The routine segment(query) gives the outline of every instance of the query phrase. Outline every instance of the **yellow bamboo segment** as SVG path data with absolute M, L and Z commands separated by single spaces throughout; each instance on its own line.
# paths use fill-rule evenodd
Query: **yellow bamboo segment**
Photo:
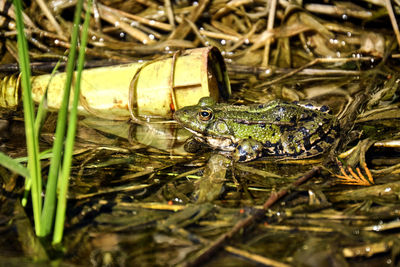
M 137 116 L 150 116 L 171 118 L 174 111 L 184 106 L 196 104 L 201 97 L 210 96 L 217 99 L 221 95 L 226 98 L 230 95 L 230 85 L 223 59 L 218 49 L 208 47 L 189 50 L 176 56 L 175 62 L 173 62 L 172 56 L 149 62 L 137 62 L 123 65 L 103 67 L 84 70 L 82 74 L 80 104 L 78 108 L 81 115 L 93 115 L 104 118 L 118 120 L 127 120 L 130 116 L 128 103 L 132 103 L 132 109 Z M 61 104 L 66 74 L 61 72 L 52 76 L 49 74 L 32 77 L 32 95 L 35 102 L 39 103 L 48 87 L 48 109 L 57 110 Z M 0 105 L 11 108 L 11 104 L 7 106 L 3 94 L 13 95 L 18 92 L 17 88 L 10 91 L 10 84 L 4 83 L 0 88 Z M 133 90 L 134 101 L 129 101 L 130 90 Z M 135 81 L 132 88 L 129 87 L 135 76 Z M 19 101 L 11 101 L 15 106 Z

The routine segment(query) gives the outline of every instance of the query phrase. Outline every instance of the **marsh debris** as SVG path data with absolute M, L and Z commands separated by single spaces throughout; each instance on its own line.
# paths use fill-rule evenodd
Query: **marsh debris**
M 95 1 L 87 51 L 88 66 L 128 63 L 140 60 L 152 60 L 179 50 L 213 45 L 220 49 L 227 65 L 232 87 L 232 97 L 228 102 L 234 104 L 264 103 L 272 99 L 281 98 L 291 101 L 309 100 L 329 106 L 339 119 L 341 132 L 330 152 L 322 157 L 299 161 L 268 158 L 244 164 L 227 164 L 224 159 L 208 150 L 198 154 L 188 154 L 182 150 L 185 134 L 173 124 L 150 127 L 152 136 L 146 129 L 124 122 L 82 120 L 79 128 L 73 166 L 71 172 L 65 243 L 65 254 L 53 256 L 65 264 L 132 266 L 137 265 L 245 265 L 268 264 L 274 266 L 300 265 L 317 266 L 328 263 L 344 266 L 386 265 L 395 266 L 399 264 L 399 218 L 400 214 L 399 187 L 400 152 L 399 147 L 399 37 L 397 21 L 399 2 L 380 1 L 333 2 L 201 0 L 197 2 L 140 0 L 136 1 Z M 32 1 L 25 3 L 25 21 L 33 72 L 39 74 L 50 72 L 58 59 L 64 62 L 74 3 L 67 1 L 49 1 L 40 4 Z M 8 261 L 31 256 L 33 243 L 16 240 L 25 233 L 19 225 L 30 216 L 29 208 L 26 216 L 13 207 L 23 193 L 21 180 L 0 166 L 0 230 L 4 236 L 0 245 L 0 255 L 10 255 Z M 4 16 L 0 17 L 2 32 L 2 75 L 6 76 L 16 72 L 16 44 L 13 8 L 4 1 L 1 5 Z M 0 150 L 16 157 L 25 154 L 23 135 L 18 134 L 17 122 L 22 120 L 21 110 L 1 110 Z M 375 182 L 368 187 L 338 184 L 335 175 L 341 175 L 340 166 L 361 172 L 366 163 Z M 52 142 L 54 127 L 54 115 L 49 115 L 41 136 L 42 148 L 47 148 Z M 41 161 L 45 169 L 49 160 L 45 158 Z

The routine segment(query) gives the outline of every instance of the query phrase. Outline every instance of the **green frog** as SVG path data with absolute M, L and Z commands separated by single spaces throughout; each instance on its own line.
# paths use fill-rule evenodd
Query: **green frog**
M 274 100 L 268 103 L 245 106 L 218 104 L 212 97 L 202 97 L 197 105 L 184 107 L 175 112 L 174 117 L 177 122 L 194 134 L 193 138 L 198 142 L 209 144 L 211 148 L 220 150 L 224 152 L 228 152 L 234 161 L 244 162 L 267 156 L 274 156 L 282 158 L 306 158 L 315 156 L 324 152 L 335 140 L 338 130 L 338 122 L 327 106 L 317 106 L 310 103 L 295 102 L 291 103 L 280 100 Z

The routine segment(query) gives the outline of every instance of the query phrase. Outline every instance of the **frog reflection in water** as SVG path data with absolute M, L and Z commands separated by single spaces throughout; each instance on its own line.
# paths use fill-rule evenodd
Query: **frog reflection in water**
M 327 106 L 318 107 L 311 104 L 291 103 L 280 100 L 274 100 L 266 104 L 239 106 L 224 104 L 217 104 L 212 97 L 202 97 L 197 105 L 184 107 L 175 112 L 174 117 L 177 122 L 194 134 L 193 138 L 199 142 L 208 144 L 212 148 L 229 152 L 233 160 L 243 162 L 270 155 L 282 158 L 307 158 L 323 153 L 333 142 L 337 134 L 338 126 L 335 116 L 331 115 Z

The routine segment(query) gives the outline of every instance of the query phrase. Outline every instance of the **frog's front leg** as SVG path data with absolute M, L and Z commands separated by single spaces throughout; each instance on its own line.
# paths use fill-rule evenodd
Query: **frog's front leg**
M 184 144 L 184 149 L 186 152 L 193 153 L 201 153 L 207 151 L 209 148 L 202 142 L 193 137 L 191 137 L 187 139 Z
M 244 139 L 238 142 L 237 146 L 233 152 L 232 157 L 234 161 L 243 162 L 249 161 L 253 160 L 262 156 L 263 147 L 261 143 L 258 141 L 251 138 L 247 139 Z

